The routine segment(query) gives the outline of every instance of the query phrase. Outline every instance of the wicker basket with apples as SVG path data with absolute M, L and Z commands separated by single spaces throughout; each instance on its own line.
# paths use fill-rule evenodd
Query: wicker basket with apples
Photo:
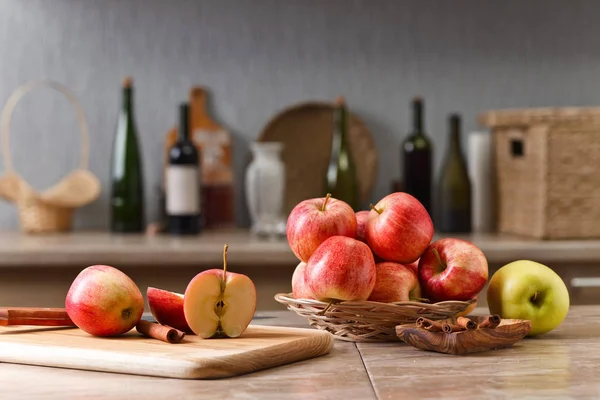
M 432 243 L 435 228 L 429 214 L 422 204 L 408 193 L 396 192 L 384 197 L 368 211 L 355 212 L 346 202 L 328 196 L 301 201 L 290 213 L 287 224 L 287 238 L 290 248 L 299 260 L 291 281 L 292 293 L 276 293 L 275 299 L 299 315 L 307 318 L 311 326 L 328 331 L 338 339 L 350 341 L 397 341 L 395 326 L 415 322 L 417 318 L 444 319 L 468 314 L 476 305 L 478 295 L 488 281 L 488 262 L 482 251 L 471 242 L 456 238 L 443 238 Z

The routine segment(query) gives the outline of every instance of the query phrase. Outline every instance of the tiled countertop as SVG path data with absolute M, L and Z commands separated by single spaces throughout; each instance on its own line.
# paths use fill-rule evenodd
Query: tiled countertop
M 336 340 L 332 352 L 325 356 L 232 378 L 206 381 L 168 379 L 0 363 L 0 383 L 7 398 L 46 399 L 71 399 L 92 398 L 100 400 L 141 398 L 156 399 L 284 399 L 288 400 L 337 399 L 425 399 L 471 400 L 533 398 L 537 399 L 600 398 L 600 388 L 596 381 L 600 368 L 600 306 L 573 306 L 567 319 L 557 330 L 536 338 L 526 338 L 510 348 L 485 352 L 467 356 L 453 356 L 418 350 L 402 343 L 370 343 L 356 344 Z M 288 311 L 261 313 L 254 323 L 261 324 L 306 327 L 306 321 Z M 480 308 L 476 313 L 488 311 Z

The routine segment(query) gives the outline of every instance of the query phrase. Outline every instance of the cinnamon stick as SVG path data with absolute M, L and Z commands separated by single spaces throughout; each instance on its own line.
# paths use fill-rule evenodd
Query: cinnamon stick
M 487 316 L 484 320 L 479 323 L 477 327 L 479 329 L 494 329 L 500 324 L 501 320 L 500 316 L 496 314 L 492 314 L 492 315 Z
M 435 332 L 443 331 L 443 323 L 439 321 L 435 321 L 420 317 L 417 321 L 417 326 L 420 326 L 419 327 L 430 331 Z
M 48 308 L 26 307 L 2 307 L 0 310 L 0 326 L 19 325 L 50 326 L 75 326 L 64 308 Z
M 449 322 L 447 322 L 443 324 L 443 332 L 447 333 L 458 332 L 467 330 L 467 328 L 462 325 L 455 323 Z
M 181 342 L 185 336 L 185 332 L 179 330 L 165 325 L 144 320 L 141 320 L 136 326 L 136 330 L 140 333 L 146 336 L 172 344 Z
M 469 318 L 465 317 L 458 317 L 456 321 L 457 324 L 463 327 L 467 330 L 475 330 L 477 327 L 477 323 Z

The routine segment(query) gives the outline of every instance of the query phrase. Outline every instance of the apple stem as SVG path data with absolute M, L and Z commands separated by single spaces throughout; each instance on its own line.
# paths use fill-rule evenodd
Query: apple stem
M 326 210 L 326 206 L 328 201 L 331 196 L 330 192 L 329 194 L 328 192 L 324 200 L 323 204 L 321 208 L 321 211 L 325 211 Z
M 223 282 L 227 281 L 226 280 L 227 261 L 227 256 L 228 244 L 226 244 L 224 245 L 223 254 Z
M 325 314 L 329 309 L 332 305 L 333 304 L 333 300 L 330 300 L 326 307 L 318 314 L 322 315 L 326 315 Z
M 444 270 L 446 268 L 446 266 L 442 261 L 439 252 L 435 248 L 431 250 L 434 254 L 437 260 L 443 267 Z
M 539 291 L 535 291 L 534 294 L 531 299 L 532 302 L 535 303 L 539 295 Z
M 375 211 L 379 214 L 381 214 L 383 211 L 379 209 L 372 204 L 369 204 L 370 209 L 374 210 Z

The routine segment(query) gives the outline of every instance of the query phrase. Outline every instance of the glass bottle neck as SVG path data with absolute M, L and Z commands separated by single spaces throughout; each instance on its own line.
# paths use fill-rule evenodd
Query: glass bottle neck
M 133 89 L 130 87 L 125 87 L 123 89 L 122 104 L 122 110 L 128 113 L 132 113 L 133 111 Z
M 337 106 L 335 111 L 334 132 L 334 141 L 337 141 L 340 149 L 346 146 L 347 136 L 348 123 L 347 110 L 345 103 Z
M 423 135 L 423 104 L 421 100 L 414 100 L 413 103 L 413 129 L 415 134 L 419 135 Z
M 186 104 L 182 104 L 180 107 L 180 117 L 178 133 L 178 140 L 181 142 L 189 140 L 189 106 Z
M 460 152 L 460 134 L 461 126 L 460 117 L 454 115 L 450 117 L 450 150 L 456 152 Z

